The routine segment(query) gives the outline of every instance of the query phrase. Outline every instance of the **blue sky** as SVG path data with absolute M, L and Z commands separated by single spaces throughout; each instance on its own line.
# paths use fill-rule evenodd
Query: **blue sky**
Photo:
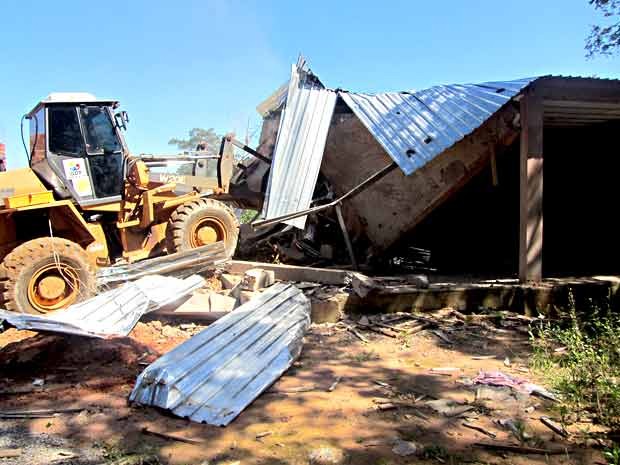
M 326 85 L 361 91 L 421 89 L 435 84 L 503 80 L 548 74 L 620 77 L 620 57 L 586 60 L 583 47 L 590 25 L 601 19 L 586 0 L 452 1 L 317 1 L 308 2 L 231 0 L 171 1 L 148 0 L 91 2 L 63 0 L 47 1 L 4 0 L 0 8 L 0 139 L 7 143 L 8 166 L 13 168 L 27 165 L 19 134 L 19 119 L 51 91 L 87 91 L 106 98 L 118 99 L 131 118 L 127 138 L 134 153 L 175 153 L 166 142 L 172 137 L 183 137 L 191 127 L 212 127 L 222 134 L 233 129 L 242 139 L 248 125 L 255 128 L 260 123 L 254 107 L 288 78 L 290 65 L 301 51 Z

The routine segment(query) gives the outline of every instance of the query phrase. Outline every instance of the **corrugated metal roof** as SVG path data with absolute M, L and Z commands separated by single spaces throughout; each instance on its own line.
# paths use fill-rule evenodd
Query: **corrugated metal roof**
M 205 282 L 201 276 L 194 275 L 184 279 L 154 275 L 143 277 L 134 282 L 125 284 L 115 289 L 101 293 L 93 298 L 47 315 L 28 315 L 0 310 L 0 320 L 4 320 L 19 329 L 69 334 L 101 338 L 113 336 L 126 336 L 144 314 L 173 302 L 203 286 Z
M 304 69 L 305 63 L 301 60 L 297 65 L 293 65 L 291 78 L 289 85 L 286 104 L 278 133 L 269 179 L 264 212 L 264 217 L 268 219 L 307 209 L 310 205 L 318 176 L 328 132 L 338 93 L 327 89 L 309 72 Z M 306 215 L 286 222 L 302 230 L 305 225 Z
M 222 426 L 226 425 L 239 415 L 249 404 L 287 370 L 300 353 L 304 334 L 310 323 L 310 303 L 300 290 L 289 284 L 276 284 L 263 293 L 217 321 L 206 329 L 166 354 L 147 367 L 139 376 L 129 400 L 170 410 L 173 414 L 196 421 Z
M 421 91 L 411 92 L 369 94 L 346 92 L 338 93 L 407 176 L 412 173 L 479 127 L 506 103 L 537 78 L 526 78 L 512 81 L 488 82 L 477 84 L 438 85 Z

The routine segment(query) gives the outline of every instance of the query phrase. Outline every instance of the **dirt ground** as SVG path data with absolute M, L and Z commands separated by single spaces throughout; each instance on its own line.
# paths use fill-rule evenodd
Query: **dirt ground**
M 288 464 L 333 463 L 378 465 L 417 463 L 539 464 L 590 464 L 602 462 L 598 450 L 585 447 L 579 433 L 595 426 L 578 422 L 567 427 L 571 437 L 564 439 L 540 423 L 541 415 L 560 420 L 550 401 L 509 390 L 470 385 L 480 370 L 497 370 L 535 382 L 541 382 L 528 368 L 529 346 L 526 328 L 520 318 L 461 322 L 441 313 L 436 317 L 442 331 L 414 331 L 419 322 L 406 319 L 392 325 L 401 329 L 395 337 L 357 329 L 367 343 L 348 330 L 346 323 L 313 325 L 307 335 L 301 357 L 289 371 L 226 428 L 192 423 L 155 409 L 126 403 L 136 378 L 145 365 L 202 329 L 199 325 L 155 321 L 139 322 L 129 337 L 105 340 L 45 335 L 12 329 L 0 334 L 0 403 L 2 411 L 79 408 L 83 411 L 60 414 L 50 418 L 20 419 L 0 419 L 0 449 L 22 448 L 22 456 L 0 460 L 0 464 L 88 464 L 111 463 L 130 454 L 154 454 L 163 464 Z M 513 444 L 557 451 L 558 455 L 540 455 L 487 450 L 475 443 Z M 194 445 L 158 437 L 144 432 L 144 428 L 202 441 Z M 433 409 L 436 399 L 454 401 L 455 412 L 439 412 Z M 392 450 L 397 446 L 417 449 L 415 454 L 403 456 Z M 497 420 L 513 420 L 514 428 L 500 426 Z M 464 423 L 485 429 L 490 435 L 468 427 Z M 43 386 L 33 386 L 34 380 L 43 380 Z

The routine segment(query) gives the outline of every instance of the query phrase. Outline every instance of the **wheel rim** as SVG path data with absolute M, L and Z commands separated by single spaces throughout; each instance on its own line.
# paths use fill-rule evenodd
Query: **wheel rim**
M 79 294 L 79 279 L 76 270 L 64 263 L 53 263 L 45 266 L 36 271 L 33 275 L 28 285 L 28 298 L 32 306 L 40 312 L 45 313 L 63 308 L 75 302 Z
M 226 241 L 227 237 L 227 231 L 223 222 L 216 218 L 205 218 L 196 223 L 190 230 L 190 234 L 189 241 L 192 248 L 196 248 L 202 246 L 220 241 Z

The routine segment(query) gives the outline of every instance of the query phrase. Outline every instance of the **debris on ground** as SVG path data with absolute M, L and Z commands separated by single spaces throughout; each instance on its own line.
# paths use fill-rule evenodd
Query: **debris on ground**
M 211 352 L 199 342 L 206 329 L 223 333 L 209 343 L 228 345 L 226 322 L 243 311 L 243 305 L 229 312 L 203 312 L 218 320 L 209 326 L 198 315 L 213 293 L 228 297 L 225 287 L 242 283 L 240 274 L 226 286 L 219 275 L 166 315 L 158 311 L 145 316 L 126 338 L 101 339 L 44 335 L 11 329 L 0 334 L 0 365 L 4 370 L 0 383 L 0 400 L 6 404 L 1 413 L 12 415 L 0 421 L 0 449 L 23 449 L 21 457 L 5 459 L 8 465 L 25 463 L 40 465 L 71 455 L 79 463 L 101 463 L 106 450 L 92 446 L 92 433 L 98 441 L 121 442 L 123 451 L 105 455 L 107 463 L 125 464 L 129 458 L 152 455 L 158 449 L 162 464 L 202 463 L 350 463 L 368 464 L 408 459 L 399 452 L 447 463 L 458 456 L 469 462 L 508 464 L 515 457 L 549 452 L 552 465 L 560 448 L 590 464 L 599 452 L 574 446 L 581 437 L 575 433 L 577 427 L 553 422 L 548 403 L 530 396 L 522 385 L 536 382 L 515 377 L 529 348 L 526 334 L 502 324 L 512 314 L 499 319 L 463 314 L 449 307 L 435 312 L 349 315 L 337 323 L 312 324 L 306 333 L 302 358 L 282 374 L 261 371 L 265 388 L 275 381 L 261 397 L 258 386 L 254 400 L 243 400 L 231 410 L 244 412 L 224 430 L 192 422 L 134 403 L 126 406 L 127 397 L 140 388 L 144 394 L 168 403 L 173 414 L 190 418 L 205 415 L 195 396 L 209 396 L 209 385 L 220 372 L 207 363 L 195 364 L 205 385 L 188 376 L 178 383 L 186 361 L 192 361 L 185 346 L 207 356 Z M 248 294 L 247 306 L 266 300 L 277 287 L 294 287 L 282 282 Z M 343 288 L 305 281 L 296 292 L 329 293 Z M 244 354 L 231 370 L 250 380 L 254 366 Z M 256 325 L 244 337 L 238 330 L 235 343 L 244 345 L 260 335 L 263 325 Z M 226 388 L 210 398 L 220 407 L 219 401 L 236 390 Z M 9 433 L 22 424 L 38 435 Z M 571 431 L 568 437 L 554 431 L 546 422 Z M 525 423 L 524 416 L 536 410 L 536 420 Z M 256 458 L 243 458 L 238 453 L 250 449 Z M 334 455 L 315 452 L 322 448 L 333 449 Z M 325 431 L 330 431 L 328 446 L 324 445 Z M 502 363 L 508 355 L 512 361 L 508 368 Z M 32 386 L 33 379 L 44 380 L 42 385 Z M 54 434 L 54 442 L 46 437 L 40 432 Z M 136 448 L 138 443 L 148 445 L 151 449 Z M 224 360 L 221 350 L 213 360 Z M 249 384 L 237 379 L 233 386 Z M 262 340 L 268 346 L 269 330 Z M 218 416 L 229 421 L 226 411 Z M 401 436 L 395 443 L 394 430 Z M 24 463 L 24 456 L 36 458 Z M 499 385 L 486 382 L 499 379 Z M 453 343 L 448 344 L 437 332 Z
M 273 270 L 266 270 L 259 268 L 251 269 L 245 272 L 241 282 L 242 284 L 242 289 L 246 291 L 256 291 L 260 289 L 266 288 L 274 284 L 275 280 L 275 274 Z
M 151 405 L 171 410 L 175 415 L 188 418 L 194 421 L 223 426 L 227 425 L 250 403 L 288 369 L 301 352 L 303 336 L 310 323 L 310 303 L 299 289 L 287 284 L 276 284 L 259 296 L 218 320 L 206 329 L 149 365 L 138 378 L 129 398 L 133 402 L 144 405 Z
M 100 287 L 124 283 L 151 275 L 171 275 L 175 273 L 186 276 L 204 271 L 227 261 L 227 256 L 224 242 L 221 241 L 182 251 L 132 263 L 103 267 L 97 272 L 97 282 Z
M 541 423 L 542 423 L 555 433 L 565 438 L 566 438 L 570 435 L 569 434 L 563 426 L 558 424 L 552 420 L 548 417 L 544 416 L 541 416 L 540 419 Z
M 145 434 L 156 436 L 160 438 L 192 444 L 203 444 L 206 442 L 203 440 L 190 438 L 176 434 L 174 434 L 153 430 L 146 427 L 141 430 Z
M 350 273 L 351 282 L 351 286 L 353 290 L 359 297 L 364 298 L 371 292 L 374 290 L 378 290 L 381 286 L 375 281 L 371 278 L 360 273 L 356 272 Z
M 0 418 L 7 419 L 18 419 L 41 418 L 51 418 L 61 414 L 74 413 L 82 412 L 83 408 L 68 408 L 66 409 L 52 409 L 36 410 L 4 411 L 0 411 Z
M 214 292 L 209 293 L 209 310 L 213 312 L 222 312 L 226 313 L 230 312 L 235 309 L 237 305 L 237 301 L 235 298 Z
M 480 426 L 470 422 L 464 421 L 462 424 L 463 426 L 480 432 L 494 439 L 498 436 L 497 435 L 491 431 L 488 430 Z
M 475 446 L 493 450 L 508 452 L 514 452 L 520 454 L 552 455 L 558 455 L 569 454 L 569 450 L 565 448 L 561 449 L 544 449 L 532 447 L 512 445 L 513 444 L 485 443 L 476 443 Z
M 460 416 L 469 411 L 475 410 L 476 406 L 462 404 L 452 400 L 446 399 L 437 399 L 425 402 L 425 405 L 429 407 L 435 411 L 447 417 L 453 417 Z
M 345 457 L 342 450 L 331 447 L 324 446 L 313 450 L 309 453 L 308 458 L 311 465 L 338 465 L 344 462 Z
M 523 379 L 512 376 L 499 371 L 481 371 L 476 378 L 472 379 L 474 384 L 483 384 L 495 386 L 504 386 L 509 387 L 517 391 L 529 394 L 536 394 L 554 401 L 556 399 L 555 395 L 547 390 L 543 387 Z
M 0 449 L 0 458 L 11 458 L 18 457 L 22 455 L 22 449 L 16 448 L 12 448 L 14 449 Z
M 219 277 L 223 289 L 229 290 L 233 289 L 241 283 L 243 277 L 239 275 L 230 274 L 226 273 L 222 273 Z
M 92 298 L 47 315 L 37 315 L 21 314 L 0 310 L 0 319 L 19 329 L 34 330 L 83 336 L 104 338 L 114 336 L 126 336 L 143 315 L 182 298 L 204 285 L 204 279 L 198 275 L 193 275 L 185 279 L 156 275 L 149 275 L 132 282 L 126 283 L 115 289 L 103 292 Z
M 401 440 L 402 439 L 396 439 L 393 444 L 392 450 L 396 455 L 403 456 L 409 456 L 417 454 L 419 450 L 419 448 L 414 442 Z

